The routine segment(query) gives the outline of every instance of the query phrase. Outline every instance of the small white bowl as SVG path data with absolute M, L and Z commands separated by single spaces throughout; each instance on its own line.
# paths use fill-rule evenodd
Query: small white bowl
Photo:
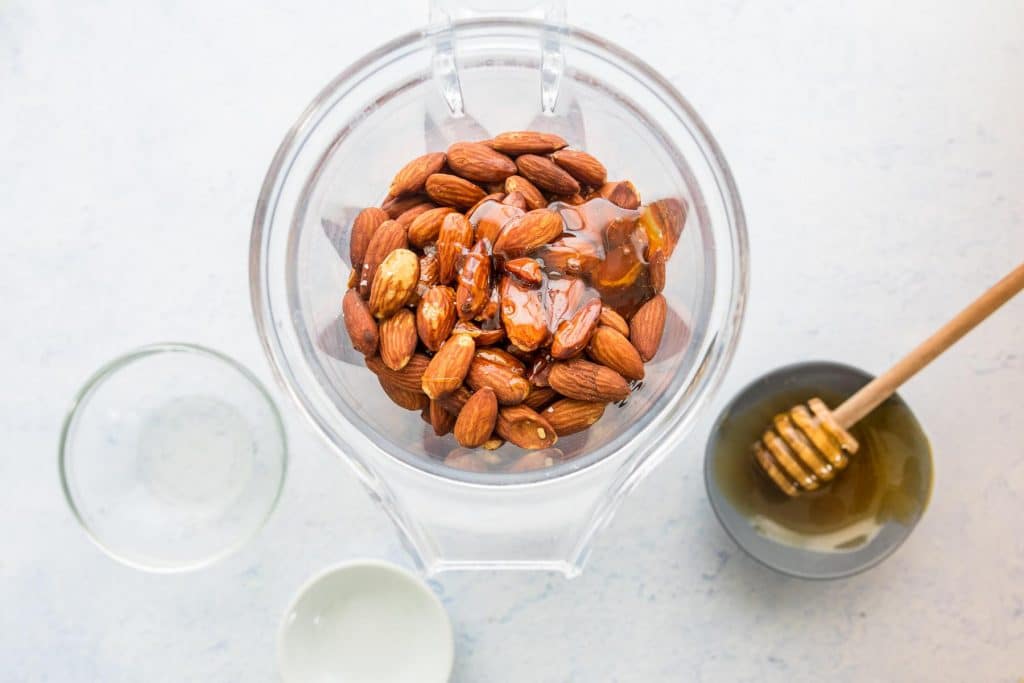
M 359 683 L 442 683 L 448 680 L 453 665 L 454 647 L 450 620 L 439 599 L 419 577 L 397 565 L 378 560 L 353 560 L 330 568 L 312 578 L 301 588 L 284 615 L 277 639 L 278 661 L 282 677 L 288 683 L 324 683 L 330 682 Z

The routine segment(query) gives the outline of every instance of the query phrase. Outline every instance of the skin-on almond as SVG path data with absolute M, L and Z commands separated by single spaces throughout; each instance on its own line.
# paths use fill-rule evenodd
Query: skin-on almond
M 601 402 L 616 402 L 626 399 L 630 392 L 629 385 L 623 377 L 610 368 L 580 359 L 554 363 L 548 378 L 549 384 L 555 391 L 564 396 L 584 401 Z
M 466 377 L 466 384 L 473 389 L 489 388 L 495 392 L 498 402 L 504 405 L 515 405 L 523 402 L 529 394 L 531 389 L 529 382 L 522 376 L 517 374 L 510 368 L 487 360 L 478 355 L 473 359 Z
M 688 211 L 686 201 L 676 198 L 656 200 L 644 208 L 639 219 L 639 225 L 646 232 L 650 251 L 660 248 L 665 252 L 666 259 L 670 258 L 684 228 Z
M 513 206 L 521 210 L 526 211 L 527 207 L 526 201 L 524 195 L 520 192 L 516 191 L 508 194 L 500 201 L 506 205 Z
M 415 351 L 418 341 L 415 321 L 413 313 L 409 310 L 403 308 L 380 324 L 380 355 L 383 363 L 393 370 L 401 370 L 408 362 Z
M 408 228 L 408 237 L 409 243 L 420 249 L 437 240 L 444 217 L 455 210 L 451 207 L 436 207 L 425 211 L 416 216 Z
M 523 256 L 536 249 L 558 238 L 563 232 L 564 225 L 560 213 L 547 209 L 538 209 L 527 213 L 518 219 L 513 219 L 506 223 L 494 242 L 493 247 L 494 254 L 512 259 Z
M 378 380 L 381 386 L 390 399 L 397 405 L 407 410 L 416 411 L 421 411 L 428 407 L 429 400 L 423 393 L 416 391 L 411 391 L 383 376 L 378 376 Z
M 435 399 L 453 391 L 461 385 L 468 371 L 474 356 L 475 342 L 468 334 L 453 334 L 441 347 L 430 362 L 422 378 L 422 390 L 431 398 Z
M 447 153 L 447 160 L 449 168 L 456 174 L 471 181 L 484 183 L 499 182 L 516 173 L 516 165 L 509 157 L 481 143 L 465 142 L 456 142 L 449 147 Z
M 562 437 L 582 431 L 590 427 L 602 417 L 606 404 L 601 402 L 582 401 L 574 399 L 560 399 L 541 412 L 542 416 L 547 419 L 558 436 Z
M 534 386 L 524 402 L 525 405 L 536 411 L 541 412 L 544 407 L 556 400 L 559 396 L 556 392 L 548 387 L 540 387 Z
M 504 226 L 513 220 L 521 218 L 526 213 L 517 207 L 501 204 L 493 203 L 489 206 L 485 206 L 471 218 L 471 222 L 475 227 L 476 241 L 485 241 L 493 245 Z
M 494 429 L 498 411 L 498 404 L 494 391 L 486 387 L 477 390 L 469 399 L 459 413 L 454 426 L 454 434 L 457 441 L 461 446 L 469 448 L 479 447 L 489 439 Z
M 371 313 L 379 319 L 388 318 L 398 311 L 406 302 L 414 291 L 419 279 L 419 259 L 414 252 L 405 249 L 394 249 L 381 263 L 376 271 L 370 291 L 369 304 Z
M 456 322 L 455 293 L 449 286 L 433 286 L 421 298 L 417 307 L 416 324 L 418 335 L 427 349 L 435 353 L 451 333 Z
M 477 350 L 476 355 L 477 357 L 492 363 L 506 367 L 516 375 L 526 377 L 526 369 L 523 361 L 511 353 L 498 348 L 483 348 Z
M 487 202 L 502 202 L 506 195 L 503 191 L 498 193 L 491 193 L 486 195 L 470 208 L 464 212 L 468 218 L 472 218 L 478 209 Z
M 436 253 L 428 253 L 420 258 L 420 275 L 416 290 L 416 303 L 431 287 L 436 286 L 439 282 L 439 265 Z
M 545 312 L 540 291 L 519 283 L 512 277 L 507 275 L 502 278 L 500 286 L 501 304 L 501 319 L 510 342 L 523 351 L 533 351 L 540 347 L 548 338 L 548 330 Z
M 422 191 L 429 176 L 441 170 L 445 162 L 445 153 L 429 153 L 412 160 L 403 167 L 395 176 L 390 186 L 389 195 L 395 197 Z
M 448 284 L 455 278 L 459 261 L 464 251 L 469 249 L 473 242 L 473 227 L 464 215 L 457 213 L 447 214 L 442 223 L 437 242 L 439 266 L 439 279 L 442 284 Z
M 551 356 L 556 359 L 567 359 L 579 353 L 588 343 L 598 324 L 602 306 L 600 298 L 593 298 L 585 304 L 570 318 L 560 323 L 553 336 L 550 352 Z
M 516 163 L 519 173 L 530 181 L 540 189 L 560 195 L 572 195 L 580 192 L 580 184 L 575 178 L 548 158 L 536 155 L 526 154 L 517 158 Z
M 533 410 L 523 405 L 503 407 L 499 410 L 495 426 L 495 432 L 502 438 L 519 447 L 533 450 L 548 448 L 554 445 L 557 440 L 557 435 L 551 425 L 540 415 Z
M 596 187 L 603 185 L 606 179 L 607 172 L 603 164 L 593 156 L 585 152 L 580 151 L 563 149 L 552 154 L 551 159 L 558 165 L 583 184 Z
M 617 312 L 613 309 L 607 306 L 602 306 L 602 311 L 599 320 L 600 324 L 613 328 L 625 337 L 629 337 L 629 326 L 625 319 Z
M 428 418 L 436 436 L 443 436 L 451 432 L 456 420 L 456 416 L 447 410 L 436 400 L 430 400 L 429 408 L 427 412 Z
M 627 379 L 634 380 L 644 379 L 644 368 L 643 361 L 638 351 L 627 338 L 614 328 L 602 325 L 597 328 L 591 338 L 587 348 L 588 355 L 595 361 L 617 372 Z
M 474 338 L 478 347 L 485 347 L 494 345 L 502 342 L 505 338 L 505 331 L 503 327 L 485 330 L 472 323 L 464 321 L 460 321 L 455 324 L 454 331 L 468 334 Z
M 537 260 L 532 258 L 524 257 L 520 257 L 506 262 L 504 267 L 507 272 L 514 275 L 526 284 L 536 287 L 541 285 L 543 281 L 543 272 Z
M 400 214 L 396 221 L 403 225 L 408 229 L 416 218 L 426 212 L 437 207 L 432 202 L 423 202 L 412 207 Z
M 349 251 L 352 270 L 358 272 L 361 268 L 366 251 L 372 237 L 381 224 L 388 220 L 387 214 L 381 209 L 374 207 L 370 207 L 362 210 L 354 219 L 350 235 Z
M 457 176 L 448 174 L 436 173 L 428 178 L 425 186 L 428 196 L 439 205 L 448 206 L 464 209 L 471 207 L 485 196 L 485 191 L 476 184 Z
M 476 244 L 464 258 L 458 276 L 458 285 L 456 295 L 456 308 L 459 318 L 467 321 L 471 320 L 484 309 L 490 297 L 491 292 L 490 281 L 491 259 L 485 245 L 482 241 Z
M 460 386 L 455 390 L 447 394 L 436 399 L 437 403 L 455 417 L 461 410 L 472 394 L 470 390 L 464 386 Z
M 509 194 L 518 193 L 522 195 L 526 204 L 526 208 L 530 210 L 534 210 L 548 207 L 548 203 L 538 188 L 525 178 L 518 175 L 514 175 L 505 180 L 505 189 Z
M 644 362 L 649 361 L 654 358 L 660 345 L 665 325 L 667 310 L 667 304 L 663 295 L 658 294 L 641 306 L 633 316 L 630 322 L 630 340 L 639 353 Z
M 659 248 L 654 250 L 649 256 L 647 265 L 649 277 L 649 282 L 652 289 L 657 293 L 661 293 L 665 287 L 666 281 L 666 257 L 663 249 Z
M 392 370 L 385 365 L 379 356 L 368 356 L 366 360 L 367 367 L 379 377 L 408 391 L 422 392 L 422 377 L 430 361 L 426 355 L 417 352 L 402 369 L 398 371 Z
M 390 253 L 397 249 L 404 249 L 408 246 L 407 241 L 407 233 L 405 227 L 395 221 L 388 220 L 381 224 L 374 233 L 367 247 L 358 284 L 360 294 L 364 297 L 368 297 L 379 265 Z
M 488 146 L 500 152 L 513 155 L 526 154 L 545 154 L 553 152 L 566 146 L 567 142 L 558 135 L 533 131 L 512 131 L 499 134 L 487 142 Z
M 349 289 L 343 297 L 342 306 L 342 311 L 346 328 L 354 348 L 368 357 L 375 354 L 378 346 L 379 334 L 377 322 L 373 317 L 366 302 L 355 289 Z
M 427 195 L 419 193 L 397 197 L 389 197 L 383 201 L 380 207 L 387 215 L 389 219 L 395 220 L 407 210 L 419 204 L 430 201 Z
M 640 197 L 634 185 L 629 181 L 606 182 L 599 190 L 597 195 L 610 201 L 614 204 L 622 208 L 633 210 L 637 209 L 640 205 Z

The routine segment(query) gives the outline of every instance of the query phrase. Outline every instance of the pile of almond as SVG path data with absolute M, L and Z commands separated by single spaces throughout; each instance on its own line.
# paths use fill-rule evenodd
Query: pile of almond
M 644 366 L 658 351 L 666 319 L 665 269 L 686 220 L 686 205 L 677 198 L 644 204 L 630 181 L 606 182 L 606 168 L 588 152 L 566 149 L 566 141 L 553 134 L 527 131 L 504 133 L 483 142 L 456 142 L 445 152 L 428 153 L 409 162 L 395 176 L 380 208 L 365 208 L 352 223 L 349 243 L 352 274 L 343 302 L 343 317 L 350 339 L 394 404 L 420 412 L 439 437 L 451 432 L 462 447 L 496 449 L 506 441 L 528 450 L 549 449 L 559 437 L 583 431 L 600 419 L 609 403 L 623 402 L 644 376 Z M 451 465 L 485 470 L 484 460 L 465 459 L 465 452 L 451 459 Z M 535 459 L 523 457 L 508 468 L 521 470 L 537 466 Z M 539 465 L 551 464 L 551 456 L 544 456 Z

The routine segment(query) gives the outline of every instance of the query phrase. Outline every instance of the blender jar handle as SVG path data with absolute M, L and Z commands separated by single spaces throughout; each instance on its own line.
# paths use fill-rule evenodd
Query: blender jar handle
M 433 73 L 453 117 L 465 116 L 465 107 L 456 56 L 454 23 L 471 19 L 494 17 L 510 17 L 540 19 L 544 25 L 540 38 L 541 110 L 544 114 L 554 114 L 564 66 L 562 35 L 565 30 L 566 0 L 429 0 L 430 32 L 434 40 Z

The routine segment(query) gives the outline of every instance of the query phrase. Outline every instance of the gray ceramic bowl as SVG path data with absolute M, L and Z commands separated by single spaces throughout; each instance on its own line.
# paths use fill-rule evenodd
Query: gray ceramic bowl
M 921 502 L 920 508 L 900 521 L 886 520 L 869 541 L 851 550 L 821 550 L 799 547 L 773 539 L 759 532 L 748 515 L 738 508 L 725 493 L 718 480 L 715 463 L 717 448 L 727 431 L 738 427 L 729 424 L 731 416 L 741 415 L 770 395 L 785 391 L 803 395 L 803 401 L 822 392 L 848 397 L 872 379 L 871 375 L 850 366 L 829 362 L 816 361 L 787 366 L 766 374 L 745 387 L 720 413 L 711 431 L 705 457 L 705 481 L 710 502 L 718 519 L 735 542 L 756 561 L 784 574 L 805 579 L 833 579 L 853 575 L 876 565 L 895 551 L 913 530 L 927 505 L 931 487 L 933 468 L 930 448 L 925 434 L 902 398 L 895 394 L 884 404 L 902 410 L 902 429 L 899 442 L 923 450 L 925 456 L 917 458 L 915 475 Z M 743 434 L 739 440 L 754 439 L 755 435 Z

